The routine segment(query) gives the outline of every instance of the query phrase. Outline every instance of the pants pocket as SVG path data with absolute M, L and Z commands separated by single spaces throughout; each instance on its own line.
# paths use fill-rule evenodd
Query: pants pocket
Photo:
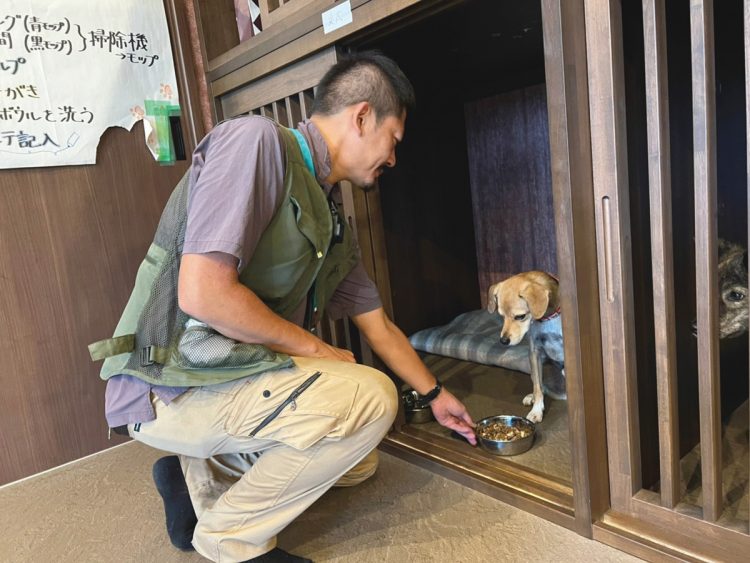
M 324 437 L 339 438 L 346 434 L 345 422 L 350 415 L 359 385 L 355 380 L 324 372 L 295 399 L 284 406 L 279 413 L 256 433 L 254 438 L 280 442 L 298 449 L 306 449 Z M 225 423 L 227 433 L 237 437 L 248 436 L 272 413 L 284 403 L 313 373 L 294 370 L 290 373 L 279 372 L 263 374 L 236 395 Z

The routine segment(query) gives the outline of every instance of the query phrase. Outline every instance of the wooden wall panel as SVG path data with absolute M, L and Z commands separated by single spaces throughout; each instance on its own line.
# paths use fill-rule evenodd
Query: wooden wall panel
M 132 289 L 136 271 L 153 237 L 160 214 L 175 184 L 186 170 L 189 159 L 168 167 L 157 164 L 146 148 L 142 123 L 136 124 L 131 131 L 111 127 L 101 136 L 96 165 L 0 170 L 0 358 L 0 428 L 0 484 L 7 483 L 115 445 L 124 439 L 114 436 L 108 442 L 104 408 L 104 383 L 98 376 L 101 363 L 91 363 L 86 345 L 111 335 Z M 204 129 L 199 114 L 200 102 L 193 69 L 184 5 L 176 0 L 165 0 L 165 8 L 173 40 L 173 51 L 183 110 L 181 122 L 188 159 Z
M 111 334 L 130 293 L 138 266 L 150 243 L 162 209 L 173 187 L 187 166 L 185 162 L 166 168 L 155 163 L 145 147 L 141 123 L 130 132 L 114 127 L 102 137 L 97 165 L 0 171 L 0 357 L 5 358 L 0 373 L 0 424 L 4 429 L 0 436 L 0 483 L 5 483 L 114 445 L 119 440 L 107 441 L 107 427 L 104 417 L 104 382 L 98 379 L 99 364 L 91 363 L 86 345 Z

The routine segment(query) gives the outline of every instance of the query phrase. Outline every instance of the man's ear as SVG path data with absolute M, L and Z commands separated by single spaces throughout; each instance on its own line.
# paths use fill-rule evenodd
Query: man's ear
M 539 284 L 529 283 L 523 289 L 519 295 L 526 301 L 529 306 L 530 311 L 534 319 L 538 319 L 544 316 L 549 304 L 549 289 Z

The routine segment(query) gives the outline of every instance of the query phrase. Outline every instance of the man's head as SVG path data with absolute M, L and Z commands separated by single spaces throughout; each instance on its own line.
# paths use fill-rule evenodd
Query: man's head
M 319 84 L 313 106 L 311 119 L 317 124 L 328 144 L 332 160 L 331 183 L 346 179 L 364 187 L 372 185 L 385 167 L 396 165 L 395 146 L 403 137 L 407 110 L 414 106 L 415 98 L 412 85 L 394 61 L 378 52 L 368 51 L 347 56 L 328 71 Z

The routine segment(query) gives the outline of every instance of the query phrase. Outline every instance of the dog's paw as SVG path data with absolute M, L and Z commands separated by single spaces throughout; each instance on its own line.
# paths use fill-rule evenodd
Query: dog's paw
M 530 393 L 523 398 L 522 403 L 525 406 L 529 406 L 533 404 L 533 393 Z
M 542 422 L 543 418 L 543 410 L 535 407 L 526 415 L 527 419 L 536 424 Z

